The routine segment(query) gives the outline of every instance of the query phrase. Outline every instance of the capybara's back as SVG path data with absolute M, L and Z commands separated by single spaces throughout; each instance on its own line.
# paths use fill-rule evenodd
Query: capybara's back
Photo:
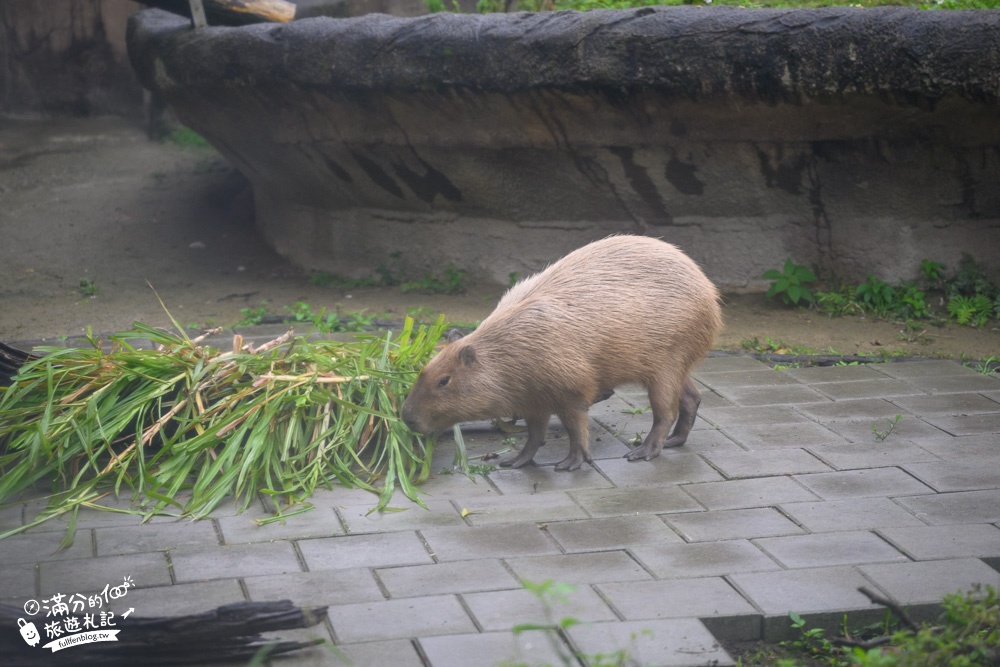
M 589 404 L 622 384 L 636 382 L 647 387 L 655 423 L 643 444 L 628 455 L 629 459 L 652 458 L 664 447 L 684 444 L 701 398 L 688 375 L 709 349 L 722 325 L 718 291 L 695 263 L 674 246 L 649 237 L 615 236 L 586 245 L 510 289 L 490 316 L 469 336 L 449 345 L 426 366 L 405 405 L 403 415 L 415 430 L 432 433 L 458 422 L 516 414 L 526 417 L 530 437 L 522 453 L 500 464 L 519 467 L 530 462 L 543 440 L 549 416 L 556 413 L 570 432 L 571 452 L 556 469 L 575 469 L 589 458 L 586 421 Z M 668 439 L 669 429 L 676 417 L 678 426 Z

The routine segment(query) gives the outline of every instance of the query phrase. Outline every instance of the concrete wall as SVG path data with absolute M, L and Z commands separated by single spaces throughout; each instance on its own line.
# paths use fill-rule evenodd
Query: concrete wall
M 871 273 L 889 281 L 914 277 L 923 257 L 955 266 L 964 250 L 1000 269 L 1000 12 L 920 12 L 908 9 L 744 10 L 720 8 L 648 8 L 621 12 L 491 15 L 437 15 L 415 19 L 371 16 L 341 21 L 318 19 L 193 35 L 164 14 L 143 13 L 131 24 L 130 53 L 141 79 L 245 173 L 254 185 L 260 229 L 279 251 L 306 267 L 355 276 L 397 257 L 414 273 L 455 261 L 483 276 L 505 283 L 510 272 L 532 272 L 588 241 L 621 231 L 659 236 L 679 245 L 725 288 L 760 288 L 760 273 L 791 258 L 858 281 Z
M 0 111 L 8 113 L 117 114 L 137 115 L 141 112 L 143 92 L 129 65 L 126 52 L 125 31 L 128 17 L 142 6 L 129 0 L 65 0 L 41 2 L 34 0 L 3 0 L 0 4 Z

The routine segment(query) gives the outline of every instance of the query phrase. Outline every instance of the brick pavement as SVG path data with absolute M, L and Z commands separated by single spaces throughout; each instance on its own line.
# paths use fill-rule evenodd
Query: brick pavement
M 642 392 L 627 387 L 591 410 L 594 464 L 572 473 L 556 473 L 551 466 L 566 454 L 566 435 L 555 420 L 534 469 L 493 471 L 487 478 L 437 474 L 423 486 L 429 512 L 399 499 L 403 512 L 367 515 L 376 499 L 365 492 L 340 488 L 315 494 L 313 510 L 264 527 L 253 522 L 267 514 L 263 500 L 243 515 L 223 506 L 212 519 L 195 523 L 159 517 L 143 526 L 131 515 L 82 510 L 73 547 L 57 553 L 63 527 L 55 521 L 0 543 L 0 601 L 18 605 L 56 593 L 91 593 L 130 574 L 136 585 L 126 599 L 137 615 L 188 614 L 230 602 L 289 598 L 301 605 L 330 605 L 329 623 L 309 630 L 278 633 L 284 637 L 321 637 L 336 643 L 337 650 L 319 648 L 273 661 L 276 665 L 494 666 L 505 660 L 555 663 L 554 649 L 541 632 L 511 633 L 516 624 L 546 621 L 542 606 L 520 580 L 570 582 L 576 589 L 550 613 L 581 620 L 560 638 L 588 654 L 626 649 L 640 665 L 734 664 L 719 641 L 788 638 L 788 612 L 795 610 L 813 623 L 836 624 L 846 611 L 858 622 L 881 619 L 884 613 L 856 591 L 863 584 L 892 596 L 921 616 L 931 615 L 943 595 L 979 584 L 1000 585 L 1000 382 L 952 361 L 934 361 L 777 370 L 746 356 L 712 356 L 697 373 L 705 398 L 689 443 L 650 462 L 626 463 L 627 441 L 652 423 Z M 482 423 L 463 429 L 471 455 L 503 448 L 503 436 Z M 0 530 L 28 521 L 40 507 L 32 503 L 0 511 Z M 453 450 L 444 442 L 437 450 L 434 471 L 449 467 Z M 884 431 L 896 413 L 903 417 L 882 442 L 873 437 L 872 424 Z

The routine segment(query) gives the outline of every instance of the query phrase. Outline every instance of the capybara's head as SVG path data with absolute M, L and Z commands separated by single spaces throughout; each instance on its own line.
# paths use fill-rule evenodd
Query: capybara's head
M 402 407 L 402 417 L 407 426 L 416 432 L 427 435 L 435 435 L 457 423 L 494 417 L 495 383 L 489 380 L 490 369 L 486 367 L 474 344 L 466 339 L 458 339 L 453 332 L 449 337 L 450 342 L 424 367 Z

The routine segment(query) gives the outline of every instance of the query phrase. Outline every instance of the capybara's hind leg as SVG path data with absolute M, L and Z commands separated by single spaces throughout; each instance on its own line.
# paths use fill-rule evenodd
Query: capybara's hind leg
M 694 423 L 701 401 L 701 395 L 693 380 L 689 377 L 686 381 L 680 401 L 678 417 L 673 432 L 664 444 L 665 448 L 684 445 Z
M 630 451 L 625 457 L 630 461 L 635 461 L 640 459 L 649 460 L 658 456 L 668 439 L 668 435 L 677 413 L 680 394 L 679 387 L 673 388 L 672 383 L 659 380 L 650 384 L 648 388 L 649 399 L 654 419 L 652 427 L 641 445 Z
M 585 409 L 574 408 L 558 415 L 566 429 L 569 437 L 570 450 L 567 457 L 555 465 L 555 470 L 564 471 L 570 471 L 578 469 L 583 462 L 592 462 L 589 448 L 588 414 Z
M 545 444 L 545 437 L 550 415 L 530 415 L 525 418 L 528 430 L 528 439 L 523 449 L 518 453 L 499 461 L 500 467 L 520 468 L 529 464 L 533 464 L 533 458 L 539 448 Z

